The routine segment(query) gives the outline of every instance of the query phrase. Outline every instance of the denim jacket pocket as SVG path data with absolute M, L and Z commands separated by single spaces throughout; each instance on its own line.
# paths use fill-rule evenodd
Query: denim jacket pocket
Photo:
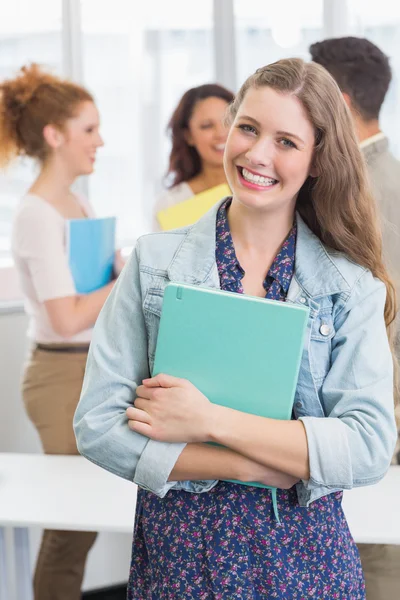
M 162 307 L 164 291 L 159 288 L 149 288 L 144 299 L 143 308 L 144 317 L 146 325 L 148 341 L 148 353 L 150 372 L 152 372 L 154 363 L 155 354 Z
M 320 313 L 314 318 L 311 329 L 310 344 L 310 364 L 311 372 L 315 381 L 318 382 L 325 378 L 331 366 L 331 341 L 335 334 L 334 325 L 331 312 L 327 313 Z

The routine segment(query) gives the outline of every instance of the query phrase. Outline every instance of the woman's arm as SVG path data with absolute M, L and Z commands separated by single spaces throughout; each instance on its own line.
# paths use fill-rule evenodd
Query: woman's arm
M 299 479 L 255 462 L 227 448 L 222 448 L 204 444 L 188 444 L 180 455 L 169 477 L 169 481 L 224 480 L 237 480 L 245 482 L 256 482 L 284 489 L 292 487 Z
M 142 293 L 139 263 L 140 241 L 128 260 L 96 322 L 90 347 L 81 396 L 74 418 L 74 428 L 79 452 L 91 461 L 115 474 L 127 479 L 162 497 L 172 488 L 190 488 L 184 484 L 168 482 L 170 474 L 185 445 L 154 441 L 129 429 L 125 410 L 134 402 L 137 386 L 149 375 L 148 334 L 142 307 Z M 194 491 L 209 489 L 216 482 L 210 481 L 205 484 L 196 484 Z
M 78 295 L 70 267 L 64 239 L 64 225 L 60 223 L 55 211 L 44 202 L 31 206 L 26 206 L 22 214 L 17 217 L 14 228 L 13 248 L 15 253 L 25 265 L 26 270 L 38 301 L 43 303 L 52 326 L 56 333 L 63 337 L 68 338 L 88 328 L 93 326 L 103 305 L 113 286 L 113 282 L 96 291 L 86 295 Z
M 258 462 L 303 479 L 307 489 L 323 486 L 338 489 L 349 489 L 354 486 L 373 484 L 383 477 L 390 463 L 396 440 L 393 388 L 393 364 L 384 322 L 385 288 L 383 283 L 373 278 L 370 272 L 365 272 L 356 283 L 335 321 L 335 335 L 332 341 L 331 366 L 322 386 L 325 417 L 304 416 L 297 421 L 278 421 L 254 416 L 212 405 L 190 382 L 165 375 L 157 375 L 138 388 L 134 407 L 127 410 L 131 428 L 155 440 L 197 442 L 216 441 Z
M 210 440 L 228 447 L 265 466 L 293 476 L 299 479 L 308 480 L 310 475 L 307 438 L 304 426 L 301 421 L 284 421 L 264 418 L 215 405 L 209 434 Z
M 304 426 L 301 421 L 282 421 L 256 416 L 213 404 L 196 388 L 189 381 L 162 374 L 153 378 L 145 381 L 137 389 L 137 398 L 132 408 L 128 408 L 127 413 L 131 429 L 154 439 L 173 442 L 212 442 L 228 447 L 232 450 L 263 466 L 297 478 L 309 479 L 309 463 L 307 438 Z
M 84 295 L 71 296 L 43 301 L 52 326 L 52 327 L 57 334 L 65 338 L 71 337 L 84 330 L 93 326 L 106 300 L 114 285 L 115 280 L 105 286 L 91 293 Z

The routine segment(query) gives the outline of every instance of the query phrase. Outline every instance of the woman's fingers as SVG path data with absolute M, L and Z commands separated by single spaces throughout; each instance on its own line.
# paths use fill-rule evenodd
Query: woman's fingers
M 137 421 L 143 423 L 151 424 L 151 419 L 148 413 L 136 407 L 130 407 L 126 410 L 126 414 L 128 418 L 128 420 L 133 421 Z
M 153 388 L 147 387 L 143 385 L 141 385 L 137 387 L 136 392 L 137 398 L 139 398 L 150 399 L 152 394 Z
M 149 409 L 151 405 L 148 399 L 141 398 L 137 397 L 134 402 L 134 407 L 143 411 L 149 412 L 145 409 Z
M 153 439 L 152 430 L 153 432 L 151 425 L 137 421 L 129 420 L 128 425 L 131 430 L 144 436 Z
M 183 387 L 187 382 L 186 380 L 169 375 L 163 374 L 159 374 L 154 377 L 143 380 L 143 384 L 147 387 L 161 387 L 165 388 L 176 387 Z
M 139 409 L 135 407 L 130 407 L 126 410 L 126 414 L 128 418 L 128 426 L 131 430 L 135 432 L 143 435 L 150 438 L 152 434 L 152 428 L 151 419 L 149 415 L 143 410 Z

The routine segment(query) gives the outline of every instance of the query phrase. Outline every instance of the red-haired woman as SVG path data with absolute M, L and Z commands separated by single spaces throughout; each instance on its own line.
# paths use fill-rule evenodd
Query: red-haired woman
M 22 69 L 18 76 L 0 84 L 0 166 L 4 166 L 20 155 L 36 159 L 40 167 L 38 176 L 18 206 L 13 228 L 12 249 L 29 317 L 29 337 L 32 343 L 32 351 L 25 367 L 23 382 L 23 398 L 29 417 L 37 428 L 45 454 L 77 454 L 72 425 L 73 415 L 79 399 L 92 327 L 114 283 L 86 295 L 78 295 L 69 266 L 65 245 L 65 225 L 67 219 L 84 219 L 94 214 L 87 200 L 74 193 L 71 188 L 77 176 L 92 174 L 98 148 L 104 145 L 99 133 L 99 115 L 92 96 L 85 88 L 43 72 L 36 64 Z M 35 600 L 79 600 L 86 556 L 96 537 L 95 533 L 45 530 L 34 576 Z

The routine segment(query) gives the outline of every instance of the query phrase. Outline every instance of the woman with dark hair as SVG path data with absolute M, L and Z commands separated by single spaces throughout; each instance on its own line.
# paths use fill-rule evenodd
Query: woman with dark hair
M 154 229 L 160 229 L 156 216 L 159 211 L 174 205 L 210 188 L 226 182 L 223 164 L 223 156 L 228 130 L 224 122 L 224 118 L 228 104 L 234 99 L 233 93 L 218 84 L 206 84 L 187 90 L 175 110 L 168 125 L 168 132 L 171 136 L 172 146 L 166 178 L 168 182 L 168 190 L 162 194 L 156 204 Z

